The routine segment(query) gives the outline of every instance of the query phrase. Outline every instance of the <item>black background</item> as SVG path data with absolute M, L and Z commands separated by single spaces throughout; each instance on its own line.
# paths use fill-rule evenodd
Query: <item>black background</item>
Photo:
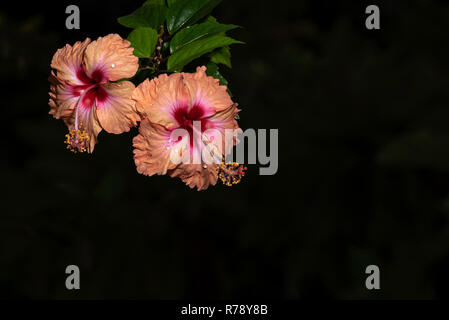
M 328 298 L 349 299 L 416 299 L 445 297 L 449 279 L 449 119 L 448 62 L 449 5 L 444 1 L 248 1 L 226 0 L 212 12 L 220 22 L 244 26 L 229 33 L 247 44 L 232 46 L 233 69 L 223 71 L 241 111 L 240 128 L 279 128 L 279 172 L 273 176 L 259 176 L 257 165 L 249 165 L 247 177 L 232 189 L 220 184 L 203 192 L 190 191 L 180 180 L 163 176 L 150 178 L 137 174 L 132 157 L 132 139 L 138 130 L 120 135 L 101 134 L 93 155 L 69 153 L 64 144 L 65 125 L 48 114 L 48 80 L 51 57 L 58 48 L 90 36 L 91 40 L 112 32 L 126 37 L 130 32 L 115 20 L 140 6 L 140 1 L 72 1 L 23 3 L 18 1 L 0 9 L 1 152 L 0 169 L 2 185 L 0 208 L 0 296 L 6 298 L 75 299 L 195 299 L 259 298 L 264 299 Z M 369 31 L 365 28 L 365 6 L 376 3 L 381 9 L 381 30 Z M 65 289 L 65 266 L 75 264 L 81 268 L 81 291 Z M 65 7 L 77 3 L 81 12 L 81 30 L 65 30 Z M 365 289 L 365 268 L 374 263 L 381 269 L 381 291 Z

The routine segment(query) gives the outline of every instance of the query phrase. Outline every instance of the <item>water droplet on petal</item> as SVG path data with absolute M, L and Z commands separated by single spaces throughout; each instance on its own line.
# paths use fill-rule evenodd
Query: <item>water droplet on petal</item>
M 112 64 L 111 67 L 114 68 L 115 68 L 115 64 Z

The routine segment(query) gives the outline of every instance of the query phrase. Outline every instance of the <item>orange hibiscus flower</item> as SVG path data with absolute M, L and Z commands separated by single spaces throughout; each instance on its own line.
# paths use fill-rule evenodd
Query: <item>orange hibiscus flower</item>
M 70 131 L 66 136 L 67 147 L 75 152 L 92 152 L 97 141 L 97 136 L 102 129 L 110 133 L 119 134 L 129 130 L 141 119 L 134 100 L 131 99 L 135 86 L 130 81 L 113 82 L 121 79 L 133 77 L 138 68 L 138 58 L 133 55 L 133 48 L 129 48 L 130 42 L 122 39 L 118 34 L 111 34 L 93 41 L 88 38 L 83 42 L 77 42 L 73 46 L 67 45 L 63 48 L 58 50 L 53 57 L 51 64 L 53 70 L 49 78 L 50 84 L 50 113 L 57 119 L 63 119 Z
M 231 142 L 226 143 L 225 130 L 240 130 L 235 117 L 240 111 L 227 92 L 227 87 L 219 85 L 219 80 L 206 75 L 206 67 L 198 67 L 196 73 L 175 73 L 170 75 L 164 74 L 150 81 L 147 79 L 136 88 L 133 97 L 139 110 L 143 111 L 146 116 L 142 121 L 139 128 L 139 135 L 134 138 L 134 157 L 138 172 L 150 176 L 167 174 L 172 177 L 178 177 L 189 186 L 201 190 L 207 189 L 211 185 L 215 185 L 219 176 L 226 176 L 224 181 L 237 181 L 243 174 L 243 167 L 226 166 L 221 163 L 223 156 L 228 153 L 237 141 L 233 135 Z

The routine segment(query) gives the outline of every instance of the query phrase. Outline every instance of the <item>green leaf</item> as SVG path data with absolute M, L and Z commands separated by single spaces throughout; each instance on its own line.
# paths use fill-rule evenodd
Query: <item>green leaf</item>
M 217 6 L 222 0 L 178 0 L 174 1 L 170 1 L 169 6 L 167 17 L 167 27 L 170 34 L 173 34 L 180 29 L 187 26 L 191 25 L 195 23 L 204 17 L 211 12 L 213 8 Z
M 164 0 L 148 0 L 138 9 L 132 13 L 128 15 L 118 18 L 117 21 L 122 25 L 129 28 L 148 27 L 153 29 L 158 30 L 160 26 L 164 23 L 166 16 L 167 12 L 167 8 Z
M 215 51 L 210 54 L 209 55 L 211 62 L 215 63 L 216 64 L 222 64 L 230 68 L 232 68 L 231 59 L 231 55 L 230 51 L 228 47 L 224 47 Z
M 173 53 L 185 46 L 197 40 L 213 35 L 221 33 L 237 28 L 239 26 L 228 24 L 220 24 L 216 22 L 211 21 L 207 21 L 200 24 L 193 25 L 182 30 L 177 33 L 170 42 L 170 52 Z
M 152 54 L 154 52 L 158 37 L 157 31 L 151 28 L 139 27 L 132 31 L 129 35 L 127 39 L 131 42 L 131 45 L 134 49 L 134 55 L 140 58 L 149 58 Z
M 214 16 L 210 15 L 204 20 L 211 22 L 218 23 L 217 19 L 214 17 Z
M 181 71 L 184 66 L 193 60 L 200 57 L 205 54 L 212 51 L 217 48 L 243 42 L 239 41 L 223 35 L 218 34 L 213 36 L 198 40 L 185 46 L 170 56 L 168 60 L 167 65 L 168 71 Z
M 209 76 L 211 76 L 219 80 L 219 84 L 222 85 L 228 86 L 228 82 L 222 75 L 219 71 L 219 66 L 214 63 L 208 63 L 206 67 L 206 74 Z M 231 97 L 233 96 L 228 87 L 228 89 L 227 90 Z
M 223 77 L 219 71 L 219 66 L 214 63 L 208 63 L 206 67 L 206 74 L 209 76 L 211 76 L 219 80 L 220 80 L 220 85 L 226 85 L 227 87 L 228 83 L 227 80 Z

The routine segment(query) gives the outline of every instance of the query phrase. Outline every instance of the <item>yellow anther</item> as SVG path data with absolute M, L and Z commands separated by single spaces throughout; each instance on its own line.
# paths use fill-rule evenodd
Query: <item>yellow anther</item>
M 218 176 L 223 183 L 227 186 L 231 186 L 240 182 L 242 178 L 245 174 L 244 170 L 248 169 L 242 165 L 238 164 L 237 162 L 233 162 L 225 163 L 225 160 L 223 156 L 223 162 L 217 166 L 217 170 Z
M 87 151 L 87 147 L 89 142 L 89 136 L 84 130 L 76 129 L 78 130 L 72 129 L 69 133 L 65 135 L 66 139 L 65 142 L 67 145 L 67 149 L 69 149 L 74 153 Z

